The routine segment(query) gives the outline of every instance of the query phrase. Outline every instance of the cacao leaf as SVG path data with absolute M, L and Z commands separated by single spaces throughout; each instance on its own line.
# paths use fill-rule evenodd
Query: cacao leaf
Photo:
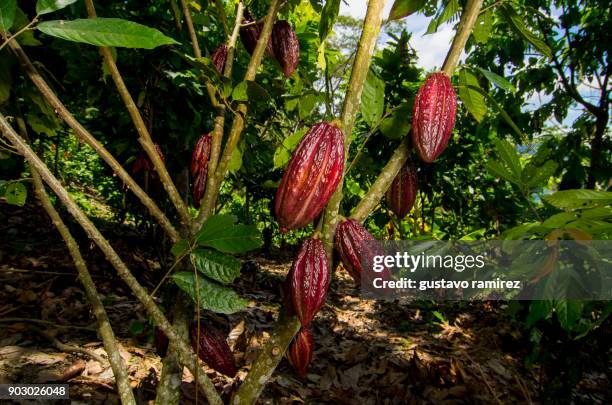
M 552 301 L 548 300 L 539 300 L 537 301 L 532 301 L 529 307 L 529 311 L 528 315 L 526 319 L 526 325 L 531 326 L 535 324 L 539 320 L 548 318 L 552 313 L 553 308 Z
M 50 13 L 64 8 L 71 4 L 75 3 L 78 0 L 38 0 L 36 6 L 36 13 L 39 15 Z
M 584 303 L 580 301 L 572 300 L 559 300 L 554 302 L 554 309 L 559 323 L 564 330 L 569 331 L 573 331 L 577 325 L 578 321 L 581 319 Z
M 505 3 L 499 7 L 501 14 L 506 20 L 512 29 L 524 39 L 528 42 L 544 56 L 550 59 L 552 56 L 552 52 L 548 45 L 542 39 L 527 28 L 524 24 L 523 18 L 519 15 L 513 7 Z
M 388 21 L 400 19 L 408 16 L 422 9 L 426 5 L 427 0 L 395 0 L 393 5 L 389 14 Z
M 612 210 L 609 208 L 599 207 L 601 208 L 595 208 L 570 212 L 564 212 L 551 216 L 542 223 L 542 226 L 553 228 L 558 228 L 563 227 L 567 224 L 578 219 L 587 220 L 598 220 L 612 217 Z
M 540 166 L 536 166 L 531 164 L 527 164 L 524 169 L 522 173 L 522 181 L 527 187 L 532 188 L 540 186 L 545 184 L 556 171 L 558 167 L 557 163 L 551 160 L 547 160 L 544 164 Z
M 195 278 L 193 273 L 189 272 L 180 272 L 173 275 L 172 277 L 177 286 L 191 297 L 195 303 L 198 303 L 202 309 L 210 310 L 218 313 L 231 314 L 244 309 L 248 303 L 248 301 L 240 297 L 232 290 L 226 287 L 222 286 L 203 277 L 198 276 L 198 282 L 199 290 L 196 298 Z
M 461 7 L 458 0 L 445 0 L 444 3 L 443 8 L 438 12 L 437 16 L 433 18 L 429 25 L 427 29 L 426 34 L 431 34 L 436 32 L 440 25 L 441 25 L 448 21 L 451 21 L 457 18 L 461 10 Z
M 477 77 L 465 69 L 460 69 L 458 77 L 458 82 L 459 86 L 458 89 L 459 95 L 463 103 L 472 116 L 479 122 L 481 122 L 487 112 L 487 106 L 484 97 L 480 92 L 473 90 L 473 87 L 480 88 Z
M 376 125 L 381 118 L 384 111 L 384 104 L 385 84 L 383 80 L 379 78 L 371 68 L 368 72 L 364 85 L 361 100 L 360 110 L 363 117 L 370 127 Z
M 381 121 L 379 128 L 382 134 L 389 139 L 401 139 L 409 133 L 411 128 L 411 123 L 409 118 L 412 114 L 412 107 L 409 103 L 405 102 L 395 108 L 393 112 Z
M 240 274 L 241 264 L 239 260 L 235 258 L 213 250 L 198 248 L 193 251 L 191 255 L 191 259 L 196 269 L 207 277 L 224 284 L 232 283 Z
M 249 101 L 261 103 L 268 101 L 270 98 L 270 96 L 266 89 L 261 86 L 253 81 L 242 81 L 233 89 L 232 94 L 232 98 L 237 101 Z
M 17 8 L 17 0 L 0 0 L 0 32 L 8 32 L 13 25 Z
M 190 246 L 188 241 L 184 239 L 183 239 L 174 244 L 171 249 L 171 253 L 176 257 L 179 257 L 183 255 L 188 251 Z
M 514 146 L 504 139 L 495 139 L 494 142 L 496 147 L 496 151 L 499 157 L 510 170 L 513 176 L 520 180 L 522 177 L 522 167 L 520 161 L 520 157 L 516 151 Z
M 208 219 L 196 235 L 195 239 L 200 246 L 211 247 L 225 253 L 240 253 L 259 248 L 263 243 L 260 232 L 255 225 L 249 225 L 235 224 L 236 220 L 235 216 L 225 215 L 215 215 Z
M 27 188 L 20 182 L 10 182 L 2 187 L 0 190 L 0 194 L 6 199 L 6 202 L 12 205 L 22 206 L 25 204 L 27 196 Z
M 47 35 L 75 42 L 84 43 L 92 45 L 101 46 L 135 48 L 152 49 L 162 45 L 178 44 L 178 42 L 171 38 L 164 35 L 158 30 L 131 21 L 115 18 L 97 18 L 93 19 L 79 19 L 67 21 L 61 20 L 47 21 L 39 24 L 36 28 Z
M 612 192 L 583 189 L 574 189 L 572 190 L 566 190 L 558 191 L 548 196 L 543 197 L 544 200 L 555 207 L 563 209 L 574 208 L 588 208 L 612 204 Z
M 478 70 L 491 82 L 498 86 L 499 88 L 515 93 L 516 89 L 514 85 L 506 79 L 504 77 L 500 76 L 493 72 L 477 67 Z
M 503 179 L 513 183 L 522 188 L 522 183 L 520 179 L 515 176 L 509 171 L 505 168 L 503 164 L 493 159 L 489 159 L 485 164 L 485 168 L 494 175 L 502 178 Z
M 340 4 L 340 0 L 326 0 L 323 8 L 321 14 L 319 25 L 319 36 L 321 43 L 325 40 L 332 29 L 337 17 L 339 13 Z
M 476 42 L 480 44 L 486 43 L 489 37 L 492 28 L 493 18 L 493 13 L 491 8 L 484 13 L 479 15 L 474 26 L 472 33 Z
M 275 169 L 282 168 L 287 164 L 291 157 L 291 154 L 295 149 L 304 135 L 306 134 L 308 128 L 302 128 L 295 133 L 285 138 L 282 143 L 275 151 L 273 159 Z

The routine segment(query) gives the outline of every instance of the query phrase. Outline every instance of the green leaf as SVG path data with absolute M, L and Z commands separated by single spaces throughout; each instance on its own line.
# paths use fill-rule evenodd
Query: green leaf
M 554 302 L 554 309 L 556 313 L 557 318 L 562 328 L 566 331 L 572 331 L 581 317 L 583 309 L 583 304 L 581 301 L 567 300 L 560 300 Z
M 563 209 L 572 208 L 588 208 L 605 205 L 608 205 L 612 203 L 612 192 L 591 190 L 587 189 L 576 189 L 572 190 L 566 190 L 558 191 L 551 195 L 543 197 L 544 200 L 555 207 Z
M 203 277 L 197 276 L 198 292 L 196 296 L 196 280 L 193 273 L 189 272 L 181 272 L 173 275 L 172 278 L 179 288 L 188 294 L 194 302 L 199 304 L 202 309 L 209 310 L 219 313 L 232 314 L 245 308 L 249 302 L 239 296 L 232 290 L 226 287 L 222 286 Z
M 458 77 L 458 82 L 459 86 L 458 88 L 459 96 L 465 106 L 472 116 L 479 122 L 481 122 L 487 112 L 487 106 L 485 102 L 485 99 L 481 92 L 474 90 L 474 88 L 480 88 L 477 77 L 466 69 L 460 69 Z
M 39 15 L 50 13 L 64 8 L 71 4 L 75 3 L 78 0 L 38 0 L 36 6 L 36 13 Z
M 476 42 L 480 44 L 486 43 L 489 38 L 492 29 L 493 19 L 493 13 L 491 8 L 484 13 L 479 15 L 473 28 L 472 33 Z
M 514 146 L 504 139 L 495 139 L 494 142 L 496 147 L 496 151 L 498 155 L 505 165 L 509 168 L 511 172 L 519 181 L 522 177 L 522 168 L 519 156 Z
M 287 164 L 291 157 L 292 152 L 293 152 L 307 131 L 307 128 L 304 128 L 297 131 L 296 133 L 285 138 L 280 146 L 276 148 L 273 159 L 275 169 L 282 168 Z
M 498 86 L 499 88 L 515 93 L 516 89 L 514 85 L 509 81 L 503 77 L 496 74 L 496 73 L 477 67 L 478 70 L 491 82 Z
M 226 284 L 231 283 L 240 275 L 241 263 L 238 259 L 213 250 L 199 248 L 192 251 L 191 258 L 196 269 L 204 275 L 221 283 Z
M 553 302 L 549 300 L 535 300 L 537 301 L 532 301 L 529 307 L 529 311 L 528 315 L 526 319 L 526 325 L 531 326 L 535 324 L 539 320 L 548 318 L 552 314 L 553 308 Z
M 0 32 L 8 32 L 11 28 L 13 24 L 17 7 L 17 0 L 0 0 Z
M 383 80 L 378 77 L 374 71 L 371 68 L 368 72 L 364 85 L 361 100 L 360 111 L 365 121 L 372 127 L 378 123 L 384 111 L 384 104 L 385 84 Z
M 552 160 L 547 160 L 544 164 L 540 166 L 536 166 L 531 164 L 527 164 L 524 169 L 522 175 L 522 180 L 525 185 L 530 188 L 534 188 L 545 184 L 556 171 L 558 167 L 558 164 Z
M 61 20 L 49 21 L 39 24 L 36 28 L 45 34 L 66 40 L 100 46 L 152 49 L 162 45 L 179 44 L 175 40 L 164 35 L 159 31 L 134 22 L 115 18 L 98 18 L 94 19 L 80 19 L 67 21 Z
M 25 186 L 20 182 L 11 182 L 5 186 L 3 191 L 3 195 L 7 202 L 8 203 L 13 205 L 22 206 L 25 204 L 27 196 L 27 190 Z
M 332 29 L 338 15 L 340 6 L 340 0 L 326 0 L 325 4 L 322 10 L 319 25 L 319 38 L 322 43 L 327 37 Z
M 310 116 L 310 114 L 316 105 L 318 98 L 315 94 L 305 94 L 304 96 L 300 97 L 299 102 L 299 116 L 302 120 Z
M 548 46 L 539 36 L 530 31 L 528 27 L 525 26 L 523 18 L 516 11 L 516 10 L 506 3 L 499 7 L 501 13 L 513 30 L 529 43 L 543 55 L 550 59 L 552 55 L 551 49 Z
M 236 85 L 232 92 L 232 98 L 237 101 L 246 101 L 259 102 L 263 103 L 269 100 L 270 96 L 266 89 L 256 83 L 252 81 L 242 81 Z
M 390 115 L 383 119 L 380 125 L 380 131 L 387 139 L 400 139 L 408 134 L 411 128 L 410 115 L 411 117 L 411 108 L 407 102 L 404 102 L 397 107 Z
M 612 209 L 604 207 L 595 208 L 570 212 L 562 212 L 554 215 L 546 219 L 541 225 L 551 228 L 558 228 L 563 227 L 567 224 L 578 219 L 585 220 L 598 220 L 612 217 Z
M 431 34 L 436 32 L 439 26 L 450 20 L 458 15 L 461 10 L 461 7 L 458 0 L 444 0 L 444 4 L 442 9 L 431 21 L 427 29 L 426 34 Z
M 176 257 L 179 257 L 185 254 L 186 254 L 189 249 L 190 245 L 188 240 L 183 239 L 174 244 L 171 249 L 171 253 Z
M 244 143 L 242 141 L 234 149 L 231 156 L 230 161 L 228 165 L 228 171 L 233 174 L 236 174 L 242 168 L 243 162 L 243 147 Z
M 199 245 L 213 248 L 226 253 L 240 253 L 259 248 L 263 243 L 261 235 L 256 226 L 235 224 L 236 218 L 230 215 L 215 215 L 208 219 L 197 234 L 195 238 Z
M 33 30 L 24 30 L 19 36 L 19 41 L 20 45 L 24 46 L 38 46 L 43 44 L 35 38 Z M 29 17 L 19 8 L 17 8 L 15 14 L 12 30 L 16 32 L 24 27 L 30 23 Z
M 500 162 L 490 159 L 485 164 L 485 168 L 494 175 L 502 178 L 503 179 L 513 183 L 519 186 L 522 186 L 520 179 L 515 176 L 503 166 Z
M 422 9 L 425 5 L 427 0 L 395 0 L 393 5 L 389 14 L 388 21 L 400 19 L 408 16 Z

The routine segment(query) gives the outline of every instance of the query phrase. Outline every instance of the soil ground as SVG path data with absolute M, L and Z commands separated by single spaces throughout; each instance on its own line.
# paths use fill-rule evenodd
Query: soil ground
M 362 299 L 346 272 L 339 270 L 326 304 L 312 324 L 315 347 L 314 358 L 306 378 L 300 379 L 284 359 L 261 397 L 261 404 L 311 403 L 316 404 L 438 404 L 577 403 L 602 404 L 611 403 L 610 322 L 579 345 L 581 372 L 576 383 L 558 390 L 572 371 L 564 357 L 575 358 L 576 343 L 556 340 L 551 349 L 549 362 L 527 365 L 534 346 L 509 315 L 507 302 L 380 302 Z M 113 404 L 119 402 L 114 390 L 114 380 L 88 304 L 67 251 L 39 206 L 31 204 L 24 207 L 0 206 L 0 383 L 68 382 L 73 403 Z M 226 331 L 240 371 L 234 380 L 206 368 L 207 372 L 226 400 L 244 378 L 252 361 L 271 330 L 280 308 L 280 284 L 291 264 L 289 252 L 251 256 L 245 263 L 240 281 L 234 287 L 250 301 L 248 310 L 229 316 L 205 314 L 207 321 Z M 123 350 L 122 355 L 129 366 L 130 377 L 139 402 L 152 403 L 161 368 L 161 361 L 152 344 L 152 328 L 143 310 L 93 244 L 73 227 Z M 134 228 L 108 223 L 99 226 L 143 284 L 151 290 L 162 277 L 165 259 L 155 256 L 155 246 L 147 246 Z M 186 371 L 183 377 L 183 403 L 193 403 L 194 389 L 191 376 Z M 73 346 L 70 351 L 57 342 Z

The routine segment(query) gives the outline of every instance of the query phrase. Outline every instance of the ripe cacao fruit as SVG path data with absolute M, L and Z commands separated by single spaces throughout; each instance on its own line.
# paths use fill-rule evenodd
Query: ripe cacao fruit
M 262 23 L 255 23 L 256 19 L 247 11 L 245 11 L 244 16 L 242 23 L 244 25 L 249 24 L 253 24 L 248 26 L 240 28 L 240 37 L 243 44 L 248 53 L 251 54 L 253 53 L 259 38 L 263 25 Z M 268 56 L 273 56 L 271 40 L 269 40 L 265 51 Z
M 362 226 L 356 221 L 352 219 L 347 219 L 338 225 L 335 236 L 335 246 L 344 267 L 349 273 L 358 285 L 359 284 L 364 270 L 362 266 L 362 253 L 364 242 L 375 241 L 376 239 Z
M 192 192 L 193 198 L 193 203 L 196 208 L 199 208 L 201 200 L 204 194 L 207 180 L 208 164 L 211 150 L 212 138 L 209 134 L 204 134 L 199 139 L 192 153 L 192 157 L 191 161 L 190 170 L 193 180 Z
M 228 345 L 224 334 L 217 329 L 209 325 L 200 324 L 200 332 L 199 337 L 197 331 L 197 323 L 192 323 L 190 330 L 191 342 L 193 349 L 206 364 L 215 370 L 230 377 L 235 377 L 237 370 L 234 357 Z
M 341 179 L 344 167 L 344 136 L 341 130 L 334 125 L 322 122 L 315 125 L 310 130 L 302 139 L 291 157 L 276 194 L 275 213 L 279 223 L 281 232 L 302 227 L 313 221 L 325 206 L 337 187 Z
M 142 152 L 137 158 L 132 167 L 132 174 L 136 174 L 143 170 L 146 172 L 149 172 L 154 170 L 153 164 L 149 158 L 146 153 Z M 158 144 L 155 143 L 154 145 L 157 152 L 163 163 L 165 158 Z
M 389 188 L 386 193 L 386 201 L 389 208 L 401 219 L 405 217 L 409 213 L 413 206 L 416 198 L 418 184 L 418 180 L 416 175 L 416 171 L 412 165 L 408 162 L 402 166 L 402 167 Z
M 168 338 L 160 328 L 156 327 L 154 333 L 154 346 L 156 350 L 160 357 L 164 357 L 166 355 L 169 342 Z
M 223 74 L 224 68 L 226 62 L 228 50 L 227 49 L 227 45 L 224 43 L 217 47 L 211 55 L 211 59 L 217 71 L 221 74 Z
M 413 144 L 422 160 L 428 163 L 433 162 L 445 149 L 451 136 L 454 125 L 456 112 L 456 94 L 448 76 L 440 71 L 430 75 L 419 89 L 415 98 L 412 121 L 412 136 Z
M 303 327 L 307 327 L 310 323 L 316 314 L 324 304 L 331 278 L 329 264 L 323 244 L 319 239 L 309 238 L 304 241 L 284 282 L 284 298 L 288 314 L 297 316 Z
M 300 53 L 299 42 L 295 32 L 287 20 L 279 20 L 274 24 L 271 36 L 272 48 L 274 56 L 280 65 L 285 76 L 289 78 L 298 66 Z
M 311 363 L 313 352 L 313 340 L 311 332 L 305 328 L 301 328 L 290 345 L 287 352 L 287 357 L 289 362 L 296 370 L 299 376 L 303 378 L 305 377 L 310 361 Z

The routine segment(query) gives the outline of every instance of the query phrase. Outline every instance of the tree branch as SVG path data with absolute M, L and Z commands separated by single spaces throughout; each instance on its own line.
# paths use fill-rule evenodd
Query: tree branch
M 76 242 L 50 200 L 40 176 L 36 169 L 31 168 L 34 190 L 40 202 L 63 239 L 68 249 L 78 273 L 98 324 L 98 331 L 103 341 L 116 382 L 118 391 L 122 404 L 136 404 L 131 387 L 126 366 L 120 354 L 118 345 L 108 317 L 90 274 Z
M 463 51 L 477 19 L 484 0 L 467 0 L 467 2 L 462 13 L 458 28 L 449 51 L 446 56 L 445 60 L 443 64 L 442 71 L 449 76 L 451 76 L 459 60 L 460 56 Z
M 126 86 L 115 62 L 110 48 L 106 47 L 100 47 L 100 52 L 110 72 L 119 93 L 132 120 L 140 138 L 139 141 L 152 163 L 159 176 L 163 186 L 167 193 L 169 198 L 175 207 L 179 215 L 181 222 L 185 225 L 190 225 L 191 221 L 191 217 L 183 200 L 167 170 L 165 165 L 156 149 L 146 125 L 138 108 Z M 96 18 L 96 14 L 93 2 L 93 0 L 85 0 L 87 10 L 89 18 Z
M 180 239 L 177 231 L 169 220 L 156 204 L 126 171 L 121 165 L 96 138 L 79 123 L 59 99 L 39 73 L 16 40 L 10 40 L 9 46 L 19 61 L 26 74 L 38 89 L 47 102 L 51 105 L 54 110 L 66 123 L 69 127 L 73 129 L 76 135 L 93 149 L 110 167 L 137 197 L 161 226 L 172 241 L 176 242 Z
M 187 340 L 183 340 L 147 292 L 138 282 L 110 244 L 73 200 L 58 180 L 54 177 L 46 166 L 19 135 L 17 135 L 7 121 L 4 115 L 0 113 L 0 129 L 4 135 L 25 158 L 31 166 L 35 169 L 54 192 L 70 213 L 84 230 L 92 241 L 97 245 L 114 268 L 120 277 L 132 291 L 135 297 L 139 300 L 143 307 L 168 338 L 171 345 L 178 354 L 180 361 L 188 367 L 197 378 L 197 384 L 205 393 L 209 402 L 215 405 L 221 405 L 222 401 L 214 386 L 203 370 L 201 370 L 196 356 Z

